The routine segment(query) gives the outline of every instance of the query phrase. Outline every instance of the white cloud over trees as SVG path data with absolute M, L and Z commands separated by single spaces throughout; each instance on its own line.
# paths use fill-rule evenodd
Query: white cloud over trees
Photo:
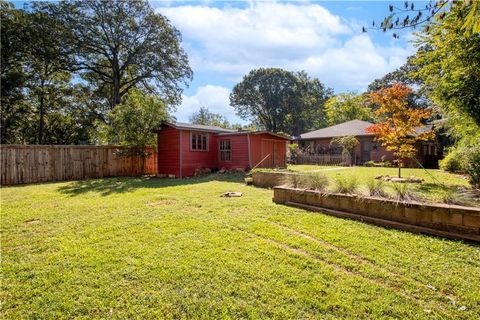
M 202 95 L 207 89 L 217 96 L 208 99 L 218 102 L 226 97 L 224 107 L 205 105 L 232 119 L 233 109 L 228 106 L 228 86 L 237 82 L 251 70 L 260 67 L 277 67 L 295 71 L 304 70 L 311 75 L 319 78 L 322 82 L 338 91 L 343 90 L 364 90 L 371 81 L 399 67 L 413 51 L 410 46 L 393 43 L 387 46 L 381 46 L 374 43 L 369 35 L 360 33 L 354 22 L 333 14 L 319 4 L 304 3 L 252 2 L 247 7 L 241 8 L 226 5 L 221 8 L 204 5 L 187 5 L 158 8 L 160 12 L 168 17 L 182 33 L 184 41 L 194 72 L 208 72 L 225 83 L 225 87 L 202 83 L 194 96 L 186 97 L 179 110 L 191 107 L 194 101 L 206 103 Z M 189 114 L 196 110 L 189 110 Z

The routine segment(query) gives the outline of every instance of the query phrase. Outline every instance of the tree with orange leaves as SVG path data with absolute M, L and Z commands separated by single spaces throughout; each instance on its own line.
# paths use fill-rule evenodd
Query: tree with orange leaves
M 401 168 L 403 160 L 409 158 L 413 158 L 416 153 L 415 143 L 418 141 L 425 141 L 434 138 L 434 132 L 430 131 L 417 134 L 416 128 L 423 126 L 422 121 L 428 119 L 431 114 L 431 109 L 416 109 L 409 107 L 407 98 L 412 91 L 412 89 L 405 85 L 396 83 L 390 87 L 381 89 L 375 92 L 369 94 L 371 101 L 379 107 L 375 113 L 380 122 L 369 127 L 367 131 L 376 135 L 376 140 L 381 142 L 386 149 L 393 152 L 398 164 L 398 176 L 401 177 Z

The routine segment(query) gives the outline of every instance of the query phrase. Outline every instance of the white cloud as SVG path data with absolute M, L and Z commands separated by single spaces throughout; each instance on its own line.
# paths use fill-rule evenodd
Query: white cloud
M 304 70 L 313 76 L 317 77 L 328 86 L 335 88 L 337 92 L 349 90 L 363 91 L 371 81 L 401 66 L 413 51 L 412 47 L 403 42 L 393 41 L 383 45 L 375 44 L 370 34 L 362 34 L 357 31 L 361 29 L 361 21 L 347 20 L 333 14 L 320 5 L 310 3 L 252 2 L 244 8 L 233 7 L 228 2 L 221 8 L 209 6 L 208 1 L 197 5 L 174 5 L 156 9 L 168 17 L 181 32 L 184 40 L 183 45 L 189 56 L 191 66 L 198 78 L 193 79 L 199 86 L 193 95 L 184 95 L 182 103 L 177 109 L 175 115 L 179 121 L 188 121 L 189 116 L 203 106 L 207 107 L 213 112 L 222 114 L 232 122 L 246 123 L 235 115 L 234 109 L 229 104 L 229 88 L 251 70 L 260 67 L 277 67 L 295 71 Z M 218 86 L 210 83 L 223 84 Z
M 200 109 L 200 107 L 207 107 L 212 112 L 224 115 L 232 122 L 245 124 L 245 122 L 236 116 L 235 113 L 234 108 L 229 105 L 229 99 L 230 89 L 220 86 L 206 85 L 198 88 L 194 95 L 188 96 L 183 94 L 182 103 L 177 109 L 175 115 L 178 121 L 187 122 L 192 114 Z
M 380 77 L 402 65 L 407 57 L 410 53 L 409 49 L 394 47 L 388 47 L 384 48 L 374 45 L 370 38 L 366 35 L 355 35 L 347 40 L 339 47 L 330 48 L 316 55 L 307 58 L 304 62 L 297 65 L 295 69 L 304 69 L 323 80 L 325 80 L 329 86 L 336 88 L 346 87 L 355 90 L 363 90 L 374 79 Z
M 202 5 L 189 5 L 157 9 L 163 14 L 167 16 L 182 33 L 184 38 L 194 72 L 213 72 L 230 82 L 236 82 L 252 69 L 260 67 L 279 67 L 292 70 L 305 70 L 312 75 L 317 76 L 329 86 L 342 89 L 346 88 L 362 90 L 374 79 L 400 66 L 413 50 L 392 44 L 387 47 L 381 47 L 374 44 L 368 34 L 357 34 L 354 21 L 346 21 L 330 12 L 320 5 L 308 3 L 303 4 L 279 3 L 274 2 L 262 3 L 254 2 L 244 8 L 235 8 L 227 6 L 219 8 Z

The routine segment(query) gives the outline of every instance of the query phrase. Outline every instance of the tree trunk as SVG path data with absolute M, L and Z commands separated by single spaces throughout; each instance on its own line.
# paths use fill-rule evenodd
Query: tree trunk
M 401 161 L 402 160 L 398 159 L 398 178 L 401 178 Z
M 44 105 L 44 95 L 42 91 L 40 98 L 40 113 L 39 126 L 38 137 L 38 141 L 40 145 L 44 144 L 44 118 L 45 114 Z
M 121 103 L 120 89 L 121 85 L 120 83 L 121 81 L 120 67 L 119 66 L 118 55 L 115 53 L 113 57 L 112 72 L 113 82 L 112 95 L 111 99 L 112 99 L 111 105 L 114 110 L 115 106 Z

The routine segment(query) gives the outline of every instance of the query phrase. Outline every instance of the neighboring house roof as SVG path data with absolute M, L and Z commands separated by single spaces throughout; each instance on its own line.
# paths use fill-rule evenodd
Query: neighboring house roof
M 300 135 L 300 139 L 314 139 L 335 137 L 352 135 L 355 136 L 373 136 L 373 134 L 365 131 L 372 123 L 366 121 L 358 120 L 353 120 L 347 122 L 324 128 L 306 133 Z
M 223 128 L 214 126 L 210 126 L 195 124 L 193 124 L 178 122 L 167 123 L 169 122 L 163 124 L 173 127 L 177 129 L 194 130 L 199 131 L 203 131 L 219 133 L 222 132 L 229 133 L 236 132 L 236 130 Z
M 306 139 L 317 139 L 328 138 L 353 135 L 354 136 L 374 136 L 374 134 L 366 131 L 367 128 L 373 124 L 369 122 L 360 120 L 353 120 L 317 130 L 302 134 L 298 138 L 299 140 Z M 432 125 L 428 125 L 416 128 L 416 135 L 427 132 L 432 130 Z

